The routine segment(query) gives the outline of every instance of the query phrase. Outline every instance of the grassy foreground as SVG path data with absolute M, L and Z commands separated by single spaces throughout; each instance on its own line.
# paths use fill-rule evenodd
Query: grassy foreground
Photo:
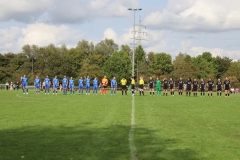
M 74 160 L 83 159 L 101 159 L 120 160 L 131 159 L 129 143 L 129 133 L 131 126 L 132 96 L 121 96 L 119 92 L 116 96 L 74 95 L 45 95 L 41 93 L 37 96 L 32 89 L 28 95 L 24 95 L 19 91 L 8 91 L 0 90 L 0 159 L 6 160 L 25 159 L 34 159 L 45 160 L 58 159 L 63 160 L 70 159 Z M 226 159 L 237 160 L 240 156 L 240 108 L 239 101 L 240 95 L 233 95 L 229 98 L 221 97 L 188 97 L 169 96 L 165 97 L 149 96 L 140 97 L 135 95 L 135 121 L 136 125 L 134 135 L 134 142 L 136 147 L 139 160 L 166 159 L 208 160 L 217 159 L 215 160 Z

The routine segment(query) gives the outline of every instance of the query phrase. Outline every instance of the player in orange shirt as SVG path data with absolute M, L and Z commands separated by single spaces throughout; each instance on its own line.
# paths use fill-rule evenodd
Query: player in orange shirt
M 102 91 L 101 94 L 106 95 L 106 89 L 108 84 L 108 80 L 105 75 L 104 78 L 102 80 L 102 87 L 103 87 L 101 91 Z

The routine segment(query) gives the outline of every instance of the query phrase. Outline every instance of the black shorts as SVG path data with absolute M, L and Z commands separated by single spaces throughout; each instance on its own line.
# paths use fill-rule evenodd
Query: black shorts
M 222 88 L 217 88 L 217 91 L 222 91 Z
M 226 85 L 225 90 L 229 90 L 229 86 L 227 86 Z
M 201 88 L 201 92 L 205 92 L 205 88 Z
M 209 86 L 208 91 L 212 91 L 213 89 L 214 88 L 210 87 Z
M 107 86 L 103 86 L 103 88 L 107 88 Z
M 191 91 L 191 87 L 187 87 L 186 91 Z
M 168 86 L 166 85 L 165 84 L 163 88 L 164 90 L 168 89 Z
M 143 84 L 139 85 L 139 88 L 142 89 L 143 89 Z
M 183 86 L 179 86 L 179 90 L 183 90 Z
M 173 89 L 173 86 L 170 85 L 170 89 Z
M 154 88 L 153 85 L 150 85 L 149 88 L 152 89 Z
M 135 85 L 133 84 L 131 85 L 132 89 L 135 89 Z
M 192 91 L 197 91 L 197 88 L 193 88 Z
M 126 85 L 122 85 L 122 90 L 126 90 Z

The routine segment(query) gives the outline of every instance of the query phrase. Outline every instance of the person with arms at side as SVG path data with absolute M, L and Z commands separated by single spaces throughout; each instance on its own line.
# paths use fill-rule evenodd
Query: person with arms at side
M 57 77 L 58 76 L 55 76 L 52 81 L 53 85 L 53 96 L 54 94 L 57 95 L 58 94 L 59 80 Z
M 126 83 L 127 85 L 127 80 L 125 78 L 124 76 L 120 82 L 122 89 L 122 96 L 125 91 L 125 95 L 127 95 L 127 88 Z
M 132 96 L 136 95 L 135 94 L 135 81 L 134 77 L 131 77 L 131 84 Z
M 167 89 L 168 91 L 168 83 L 169 83 L 166 77 L 165 79 L 164 77 L 163 82 L 163 96 L 167 96 L 167 91 L 168 93 Z
M 113 77 L 113 79 L 111 81 L 111 95 L 116 95 L 117 82 L 115 77 Z
M 39 94 L 40 93 L 40 89 L 41 81 L 39 77 L 37 75 L 34 81 L 34 85 L 36 90 L 36 94 Z
M 82 77 L 80 77 L 78 81 L 78 92 L 79 96 L 81 93 L 83 96 L 83 85 L 84 81 Z
M 150 95 L 153 95 L 153 97 L 155 93 L 154 92 L 154 81 L 152 77 L 150 77 L 148 86 L 149 88 Z
M 204 96 L 205 98 L 205 90 L 206 84 L 204 80 L 205 79 L 201 79 L 200 86 L 201 97 L 203 97 Z
M 214 83 L 213 81 L 210 77 L 208 83 L 207 81 L 208 91 L 208 96 L 211 96 L 212 98 L 212 94 Z
M 230 79 L 229 81 L 228 77 L 226 77 L 224 83 L 225 97 L 229 97 L 230 94 L 229 94 L 231 86 Z
M 174 91 L 175 83 L 173 79 L 174 78 L 170 78 L 169 83 L 170 92 L 171 96 L 174 96 Z
M 182 77 L 180 77 L 178 81 L 178 90 L 179 96 L 182 96 L 183 91 L 184 81 L 183 82 Z
M 47 74 L 45 80 L 44 78 L 45 86 L 45 91 L 44 89 L 45 94 L 48 93 L 48 95 L 50 91 L 50 87 L 51 83 L 49 77 L 48 79 L 48 75 Z
M 86 95 L 90 95 L 90 81 L 91 81 L 88 75 L 85 80 L 86 84 Z
M 157 76 L 156 83 L 156 94 L 157 96 L 161 96 L 161 79 L 160 81 L 158 77 Z
M 68 84 L 68 80 L 65 74 L 64 77 L 62 80 L 62 84 L 63 94 L 66 95 L 67 94 Z
M 193 95 L 197 97 L 198 83 L 197 79 L 195 77 L 192 85 L 193 90 L 192 88 L 193 92 Z
M 69 86 L 70 94 L 73 95 L 75 94 L 75 89 L 73 77 L 70 77 L 69 84 Z
M 105 95 L 106 95 L 106 91 L 108 84 L 108 80 L 105 75 L 102 80 L 102 93 L 100 94 Z
M 222 82 L 220 78 L 218 78 L 218 80 L 216 84 L 216 89 L 218 98 L 219 97 L 221 97 L 222 93 L 222 86 L 223 86 Z
M 98 80 L 96 76 L 93 81 L 93 96 L 94 94 L 97 95 L 98 93 L 98 87 L 99 83 L 98 85 Z
M 139 90 L 140 96 L 143 95 L 144 97 L 144 89 L 143 91 L 144 87 L 144 82 L 143 77 L 140 77 L 139 84 Z
M 22 91 L 24 95 L 25 93 L 28 94 L 28 79 L 25 74 L 22 78 L 21 76 L 22 87 Z
M 192 85 L 192 81 L 190 77 L 189 77 L 186 84 L 187 85 L 186 88 L 186 96 L 190 96 L 191 95 Z

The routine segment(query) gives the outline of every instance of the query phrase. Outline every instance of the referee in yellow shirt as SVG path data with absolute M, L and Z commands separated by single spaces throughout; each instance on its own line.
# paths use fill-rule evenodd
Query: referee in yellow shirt
M 144 90 L 143 92 L 144 82 L 143 77 L 140 77 L 139 84 L 139 92 L 141 97 L 141 93 L 144 97 Z
M 122 87 L 122 96 L 125 90 L 125 95 L 127 95 L 127 89 L 126 91 L 127 86 L 126 88 L 127 80 L 125 78 L 124 76 L 121 81 L 120 82 L 120 83 Z
M 131 84 L 132 92 L 132 96 L 134 96 L 135 88 L 135 81 L 134 77 L 131 77 Z

